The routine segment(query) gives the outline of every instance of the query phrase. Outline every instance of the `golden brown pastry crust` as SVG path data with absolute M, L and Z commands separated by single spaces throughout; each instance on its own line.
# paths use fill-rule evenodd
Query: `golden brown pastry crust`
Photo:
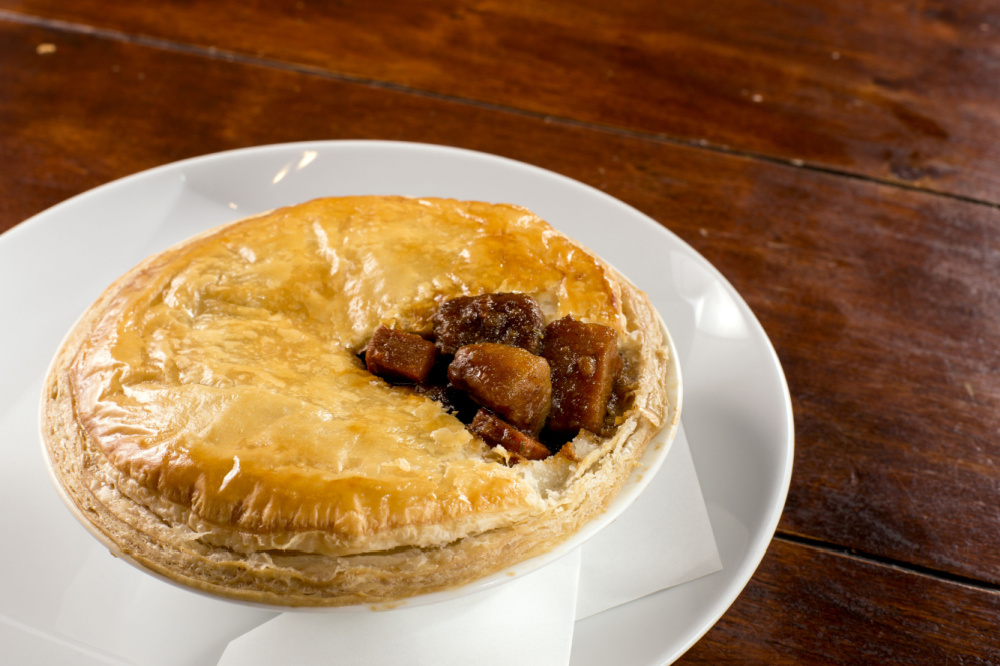
M 466 583 L 552 548 L 605 508 L 621 487 L 655 431 L 679 420 L 679 379 L 658 317 L 644 295 L 614 270 L 526 210 L 515 206 L 404 197 L 350 197 L 317 200 L 232 223 L 151 257 L 110 286 L 74 327 L 53 362 L 43 398 L 42 425 L 47 454 L 60 489 L 82 519 L 115 551 L 172 580 L 232 598 L 286 606 L 328 606 L 393 600 Z M 567 315 L 613 327 L 638 388 L 613 437 L 603 438 L 584 432 L 559 456 L 510 466 L 436 402 L 368 375 L 357 356 L 379 324 L 427 333 L 437 304 L 456 295 L 523 291 L 539 300 L 548 321 Z

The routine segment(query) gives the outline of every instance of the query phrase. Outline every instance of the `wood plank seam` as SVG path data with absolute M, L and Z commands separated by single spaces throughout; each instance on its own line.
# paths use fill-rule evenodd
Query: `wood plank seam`
M 1000 593 L 1000 586 L 977 579 L 929 567 L 905 562 L 816 539 L 783 532 L 776 532 L 774 539 L 783 542 L 802 546 L 841 556 L 895 569 L 902 572 L 923 576 L 941 581 L 965 586 L 992 593 Z
M 917 186 L 901 181 L 874 177 L 794 159 L 787 159 L 710 143 L 704 140 L 690 140 L 659 133 L 646 132 L 537 112 L 476 99 L 438 93 L 383 80 L 361 77 L 313 66 L 254 56 L 229 50 L 203 46 L 61 20 L 0 9 L 0 20 L 63 32 L 77 34 L 171 52 L 251 66 L 263 67 L 430 98 L 492 111 L 512 114 L 585 130 L 600 132 L 661 144 L 672 145 L 789 167 L 937 196 L 1000 210 L 1000 204 L 977 198 L 937 189 Z

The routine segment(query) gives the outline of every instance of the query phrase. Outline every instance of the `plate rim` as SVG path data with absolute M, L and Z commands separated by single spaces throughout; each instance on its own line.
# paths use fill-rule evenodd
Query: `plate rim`
M 778 484 L 774 487 L 775 501 L 771 504 L 762 528 L 755 534 L 751 534 L 733 575 L 733 580 L 711 604 L 711 611 L 699 627 L 699 631 L 674 648 L 668 647 L 661 655 L 671 663 L 702 638 L 718 621 L 732 605 L 752 578 L 774 536 L 787 500 L 794 463 L 795 436 L 793 407 L 787 379 L 773 343 L 750 307 L 719 269 L 669 228 L 632 206 L 597 188 L 549 169 L 504 156 L 449 145 L 391 140 L 348 139 L 344 140 L 308 140 L 247 146 L 195 156 L 149 168 L 105 183 L 75 195 L 29 217 L 0 234 L 0 250 L 16 241 L 20 236 L 52 216 L 58 216 L 66 209 L 79 204 L 82 199 L 103 194 L 113 189 L 126 187 L 134 181 L 151 178 L 173 171 L 183 172 L 186 167 L 246 156 L 260 157 L 268 154 L 307 149 L 334 150 L 345 148 L 384 148 L 418 151 L 428 150 L 443 154 L 502 163 L 510 167 L 557 179 L 575 187 L 580 187 L 612 204 L 622 207 L 659 233 L 667 234 L 673 242 L 698 259 L 711 275 L 739 305 L 741 312 L 758 330 L 779 384 L 785 438 L 778 445 L 784 463 Z

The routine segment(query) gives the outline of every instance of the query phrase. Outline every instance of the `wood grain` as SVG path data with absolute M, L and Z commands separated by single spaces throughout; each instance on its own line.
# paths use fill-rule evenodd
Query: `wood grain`
M 663 223 L 715 264 L 744 296 L 770 335 L 787 375 L 795 409 L 797 449 L 793 481 L 779 531 L 942 574 L 939 578 L 779 540 L 735 607 L 686 658 L 691 663 L 962 663 L 998 662 L 996 585 L 1000 585 L 1000 469 L 1000 279 L 1000 211 L 995 207 L 886 184 L 665 140 L 659 134 L 743 141 L 730 146 L 792 159 L 781 128 L 794 116 L 804 132 L 827 137 L 810 146 L 816 163 L 892 180 L 874 153 L 895 150 L 911 139 L 868 117 L 873 145 L 866 157 L 854 125 L 842 118 L 769 110 L 751 120 L 732 109 L 724 115 L 681 113 L 725 92 L 730 71 L 700 89 L 691 84 L 680 107 L 632 104 L 656 77 L 636 63 L 623 93 L 600 108 L 588 86 L 615 93 L 615 85 L 599 86 L 583 53 L 575 74 L 551 81 L 537 96 L 507 92 L 513 76 L 527 76 L 545 54 L 537 44 L 515 59 L 510 26 L 491 36 L 497 48 L 471 57 L 470 63 L 444 62 L 427 45 L 404 43 L 415 26 L 433 33 L 443 20 L 466 26 L 471 9 L 419 3 L 383 28 L 398 40 L 380 51 L 370 29 L 319 44 L 319 28 L 305 27 L 295 41 L 281 34 L 299 10 L 244 3 L 164 3 L 157 18 L 151 4 L 99 5 L 0 1 L 2 6 L 142 33 L 119 35 L 0 19 L 0 232 L 70 196 L 142 169 L 220 150 L 295 140 L 372 138 L 420 141 L 480 150 L 539 165 L 603 189 Z M 906 76 L 896 92 L 918 108 L 920 82 L 931 97 L 949 89 L 959 98 L 949 113 L 935 100 L 930 118 L 947 128 L 944 153 L 958 165 L 905 182 L 980 197 L 996 177 L 986 118 L 993 90 L 956 50 L 951 65 L 960 76 L 980 76 L 979 83 Z M 821 0 L 810 5 L 734 3 L 732 21 L 766 44 L 804 42 L 833 29 L 823 17 L 842 15 Z M 889 45 L 916 37 L 930 21 L 929 54 L 962 36 L 945 26 L 973 24 L 982 17 L 972 2 L 948 6 L 886 4 L 870 12 L 896 12 L 902 27 L 887 38 Z M 235 51 L 259 42 L 263 57 L 287 59 L 281 66 L 151 42 L 151 36 L 216 46 L 214 35 L 241 42 L 220 44 Z M 567 22 L 563 8 L 489 6 L 498 17 L 518 12 L 544 32 Z M 310 22 L 326 28 L 366 19 L 369 9 L 345 4 L 318 9 Z M 667 16 L 691 22 L 692 40 L 726 42 L 736 28 Z M 889 61 L 843 49 L 840 64 L 852 53 L 867 77 Z M 773 68 L 794 68 L 791 50 L 774 54 Z M 789 23 L 760 28 L 769 11 L 784 13 Z M 247 37 L 221 28 L 224 22 L 258 28 Z M 955 575 L 981 581 L 982 590 L 948 582 Z M 638 3 L 619 20 L 643 24 Z M 930 70 L 921 51 L 904 65 Z M 673 111 L 699 124 L 677 130 Z M 581 20 L 605 10 L 580 4 Z M 458 81 L 477 66 L 484 81 Z M 656 40 L 635 52 L 657 55 Z M 570 71 L 552 53 L 554 71 Z M 526 49 L 541 37 L 520 36 Z M 801 76 L 814 70 L 805 57 Z
M 995 381 L 1000 365 L 1000 285 L 982 276 L 1000 274 L 1000 213 L 991 207 L 671 145 L 302 74 L 211 60 L 94 38 L 0 24 L 0 59 L 8 63 L 9 96 L 0 101 L 0 122 L 9 177 L 0 179 L 0 219 L 5 227 L 74 193 L 148 167 L 204 153 L 249 145 L 305 139 L 370 137 L 449 143 L 531 162 L 600 187 L 653 216 L 694 245 L 729 277 L 755 310 L 775 344 L 792 390 L 797 426 L 795 473 L 781 530 L 930 568 L 1000 583 L 1000 513 L 991 509 L 999 489 L 1000 385 Z M 54 55 L 35 54 L 39 43 L 57 43 Z
M 1000 516 L 981 505 L 995 494 L 1000 474 L 994 467 L 1000 390 L 993 380 L 998 366 L 1000 291 L 980 276 L 1000 272 L 1000 249 L 995 239 L 1000 217 L 995 209 L 815 173 L 544 122 L 535 119 L 293 73 L 213 61 L 87 37 L 6 26 L 4 59 L 18 58 L 12 98 L 37 103 L 0 105 L 0 122 L 11 129 L 4 153 L 15 177 L 1 181 L 0 211 L 6 225 L 74 193 L 143 168 L 198 154 L 247 145 L 312 138 L 392 138 L 458 144 L 533 162 L 599 186 L 654 216 L 698 247 L 745 294 L 774 340 L 792 388 L 798 424 L 796 475 L 782 527 L 792 532 L 931 567 L 1000 581 L 992 553 L 1000 540 Z M 57 42 L 56 54 L 37 56 L 34 45 Z M 78 81 L 73 90 L 51 85 L 50 80 Z
M 960 664 L 995 664 L 1000 662 L 1000 647 L 995 632 L 1000 623 L 1000 593 L 959 585 L 838 554 L 775 540 L 755 576 L 724 618 L 676 664 L 728 664 L 782 666 L 800 666 L 816 664 L 890 664 L 902 666 Z
M 1000 49 L 1000 18 L 987 0 L 852 2 L 817 0 L 801 3 L 760 0 L 647 2 L 643 0 L 552 2 L 477 0 L 421 1 L 355 0 L 333 3 L 228 3 L 209 0 L 109 3 L 98 0 L 0 0 L 8 20 L 43 17 L 121 33 L 117 38 L 164 40 L 169 48 L 193 47 L 322 70 L 339 76 L 388 83 L 422 91 L 669 138 L 728 151 L 747 152 L 1000 203 L 1000 142 L 982 139 L 1000 135 L 1000 87 L 980 84 L 996 78 Z

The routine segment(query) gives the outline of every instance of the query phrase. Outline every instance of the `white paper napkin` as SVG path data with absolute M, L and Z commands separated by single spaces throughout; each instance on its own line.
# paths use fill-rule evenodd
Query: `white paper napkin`
M 583 546 L 576 619 L 581 619 L 650 594 L 720 570 L 722 565 L 683 427 L 681 427 L 661 469 L 631 507 Z
M 380 612 L 345 614 L 285 613 L 231 642 L 218 666 L 245 666 L 249 664 L 362 664 L 369 666 L 423 665 L 446 666 L 533 664 L 559 665 L 567 662 L 571 647 L 580 556 L 578 550 L 535 572 L 495 588 L 444 603 Z
M 312 664 L 470 664 L 569 664 L 574 621 L 721 569 L 721 563 L 684 431 L 681 427 L 660 471 L 629 510 L 584 546 L 537 571 L 503 585 L 448 602 L 388 611 L 352 614 L 284 613 L 230 642 L 218 666 L 261 666 L 284 662 L 304 666 Z

